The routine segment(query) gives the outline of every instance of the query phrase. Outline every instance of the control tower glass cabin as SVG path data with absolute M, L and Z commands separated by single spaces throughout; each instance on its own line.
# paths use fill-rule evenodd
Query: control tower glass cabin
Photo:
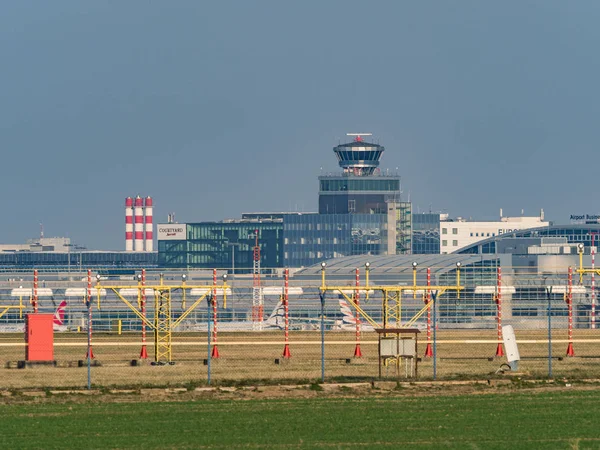
M 339 145 L 333 148 L 342 171 L 341 173 L 324 175 L 319 177 L 319 214 L 346 214 L 350 213 L 365 214 L 382 214 L 387 212 L 387 202 L 400 202 L 400 176 L 382 175 L 378 167 L 380 159 L 385 149 L 383 146 L 365 141 L 359 134 L 352 142 Z

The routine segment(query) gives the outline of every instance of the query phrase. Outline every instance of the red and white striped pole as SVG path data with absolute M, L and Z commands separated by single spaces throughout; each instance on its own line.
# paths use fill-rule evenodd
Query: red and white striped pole
M 134 231 L 135 229 L 134 238 L 134 252 L 141 252 L 144 250 L 143 229 L 144 224 L 143 209 L 143 199 L 138 195 L 135 199 L 135 206 L 134 210 L 135 218 Z
M 354 353 L 354 357 L 358 358 L 362 357 L 361 346 L 360 348 L 361 330 L 361 323 L 360 314 L 358 308 L 360 306 L 359 286 L 360 286 L 359 281 L 359 268 L 355 268 L 355 283 L 356 287 L 354 300 L 356 307 L 356 344 Z
M 125 250 L 129 252 L 133 251 L 133 200 L 130 196 L 125 199 Z
M 497 337 L 498 341 L 496 353 L 495 357 L 503 357 L 504 355 L 503 347 L 502 324 L 502 292 L 501 273 L 501 269 L 499 266 L 497 269 L 497 290 L 496 294 L 497 316 Z
M 86 354 L 86 359 L 94 359 L 94 355 L 92 345 L 92 271 L 88 269 L 87 272 L 87 296 L 88 320 L 88 340 L 89 344 L 88 346 L 88 350 Z
M 291 353 L 289 347 L 289 290 L 289 269 L 286 268 L 284 271 L 284 291 L 283 296 L 284 318 L 284 330 L 285 344 L 283 354 L 283 358 L 291 358 Z
M 213 358 L 219 358 L 220 356 L 217 345 L 218 332 L 217 329 L 217 270 L 213 268 L 213 296 L 212 300 L 213 312 L 213 325 L 212 336 L 213 346 L 211 356 Z
M 431 292 L 429 288 L 431 285 L 431 270 L 428 266 L 427 271 L 427 284 L 428 288 L 425 297 L 424 295 L 425 303 L 427 306 L 427 344 L 425 353 L 424 357 L 433 357 L 432 345 L 431 340 L 432 336 L 431 317 Z
M 566 300 L 568 307 L 568 346 L 566 356 L 572 357 L 575 356 L 573 345 L 573 333 L 572 294 L 572 268 L 573 267 L 569 266 L 568 271 L 568 291 L 566 296 Z
M 591 233 L 591 266 L 592 270 L 591 275 L 591 322 L 590 326 L 592 330 L 596 328 L 596 305 L 595 282 L 595 233 Z
M 33 293 L 31 302 L 32 304 L 34 313 L 38 313 L 38 269 L 34 270 L 33 281 Z
M 153 252 L 153 200 L 149 195 L 145 200 L 145 252 Z
M 146 319 L 146 292 L 145 288 L 146 280 L 146 273 L 145 269 L 142 269 L 141 276 L 141 313 L 143 318 Z M 144 321 L 142 321 L 142 346 L 140 354 L 140 359 L 148 359 L 146 340 L 146 325 Z

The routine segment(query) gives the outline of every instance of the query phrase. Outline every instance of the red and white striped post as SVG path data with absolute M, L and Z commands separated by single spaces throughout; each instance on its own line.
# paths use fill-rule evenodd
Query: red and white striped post
M 358 358 L 362 357 L 361 346 L 360 348 L 361 330 L 361 323 L 360 314 L 358 308 L 360 304 L 359 287 L 360 286 L 359 279 L 359 268 L 355 268 L 355 282 L 356 288 L 355 293 L 354 300 L 356 307 L 356 344 L 354 353 L 354 357 Z
M 286 268 L 284 271 L 284 288 L 283 297 L 282 301 L 284 309 L 284 332 L 285 344 L 283 354 L 283 358 L 291 358 L 291 353 L 289 347 L 289 290 L 289 269 Z
M 427 271 L 427 285 L 428 289 L 424 297 L 425 303 L 427 306 L 427 344 L 425 353 L 424 357 L 433 357 L 432 344 L 431 342 L 432 338 L 431 315 L 431 292 L 429 288 L 431 285 L 431 270 L 428 266 Z
M 87 272 L 87 294 L 86 299 L 88 304 L 86 305 L 88 309 L 88 343 L 89 341 L 88 349 L 86 355 L 86 359 L 94 359 L 94 355 L 92 345 L 92 271 L 88 269 Z
M 573 345 L 573 329 L 572 298 L 572 282 L 573 284 L 572 275 L 572 268 L 573 267 L 569 266 L 568 271 L 568 290 L 565 299 L 567 303 L 568 309 L 568 346 L 566 356 L 572 357 L 575 356 Z
M 497 287 L 496 291 L 497 319 L 497 338 L 498 342 L 495 357 L 503 357 L 504 355 L 503 347 L 502 324 L 502 292 L 501 273 L 501 269 L 499 266 L 497 269 Z
M 35 271 L 34 269 L 33 282 L 33 293 L 31 301 L 33 308 L 34 313 L 38 313 L 38 273 L 37 268 Z
M 220 356 L 217 345 L 218 332 L 217 329 L 217 270 L 213 268 L 213 296 L 212 300 L 213 314 L 213 325 L 212 336 L 213 346 L 211 356 L 213 358 L 219 358 Z
M 141 276 L 141 313 L 143 318 L 146 319 L 146 292 L 145 288 L 146 280 L 146 273 L 145 269 L 142 269 Z M 140 354 L 140 359 L 148 359 L 146 340 L 146 325 L 144 321 L 142 321 L 142 346 Z

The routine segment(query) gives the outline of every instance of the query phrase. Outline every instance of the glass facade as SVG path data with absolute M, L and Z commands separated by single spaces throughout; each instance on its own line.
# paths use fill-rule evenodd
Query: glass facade
M 412 254 L 412 238 L 413 230 L 412 219 L 412 206 L 410 202 L 401 202 L 396 205 L 396 254 Z
M 375 177 L 341 177 L 339 178 L 320 178 L 320 191 L 325 192 L 365 191 L 400 191 L 400 179 L 383 179 Z
M 586 248 L 592 246 L 592 236 L 595 235 L 594 244 L 597 248 L 600 246 L 600 224 L 582 224 L 580 225 L 574 225 L 552 226 L 516 231 L 500 235 L 490 239 L 486 239 L 462 249 L 456 253 L 465 254 L 495 254 L 499 245 L 495 245 L 503 239 L 518 238 L 536 238 L 557 237 L 566 238 L 568 244 L 572 244 L 583 243 Z
M 378 176 L 357 176 L 350 174 L 345 174 L 334 176 L 329 175 L 319 177 L 319 214 L 383 214 L 387 212 L 387 202 L 400 202 L 400 177 Z
M 86 251 L 84 252 L 6 252 L 0 253 L 0 268 L 4 269 L 17 268 L 21 269 L 36 268 L 42 268 L 42 267 L 68 271 L 77 269 L 116 268 L 152 268 L 157 267 L 158 261 L 158 254 L 155 252 L 134 252 Z
M 440 254 L 440 213 L 424 213 L 422 214 L 413 214 L 412 219 L 412 248 L 413 254 Z
M 258 230 L 261 255 L 261 268 L 272 268 L 283 267 L 283 222 L 246 222 L 235 222 L 210 222 L 187 224 L 187 240 L 158 240 L 159 262 L 160 267 L 185 268 L 212 268 L 229 269 L 241 272 L 247 272 L 251 270 L 253 265 L 253 249 L 255 245 L 255 231 Z
M 384 214 L 303 214 L 301 215 L 289 215 L 284 218 L 284 265 L 288 267 L 301 267 L 316 264 L 323 260 L 345 256 L 367 254 L 374 255 L 383 254 L 387 244 L 383 238 L 383 233 L 388 217 Z

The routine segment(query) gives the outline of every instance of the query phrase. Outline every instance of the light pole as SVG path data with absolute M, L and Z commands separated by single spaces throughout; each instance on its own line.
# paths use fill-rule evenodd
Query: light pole
M 232 276 L 235 275 L 235 246 L 237 246 L 241 245 L 241 244 L 237 242 L 232 242 L 228 241 L 227 240 L 226 245 L 231 247 L 232 249 L 232 269 L 231 267 L 232 272 Z
M 67 247 L 68 261 L 68 273 L 70 273 L 71 267 L 71 257 L 70 259 L 71 252 L 71 248 L 74 248 L 75 250 L 79 250 L 79 271 L 81 271 L 82 265 L 82 259 L 81 250 L 85 250 L 86 248 L 85 246 L 81 246 L 77 244 L 70 243 L 64 245 Z
M 545 288 L 547 299 L 547 304 L 548 326 L 548 378 L 552 378 L 552 342 L 551 319 L 551 305 L 552 285 L 548 286 L 546 283 L 547 277 L 544 277 L 544 281 L 546 285 Z

